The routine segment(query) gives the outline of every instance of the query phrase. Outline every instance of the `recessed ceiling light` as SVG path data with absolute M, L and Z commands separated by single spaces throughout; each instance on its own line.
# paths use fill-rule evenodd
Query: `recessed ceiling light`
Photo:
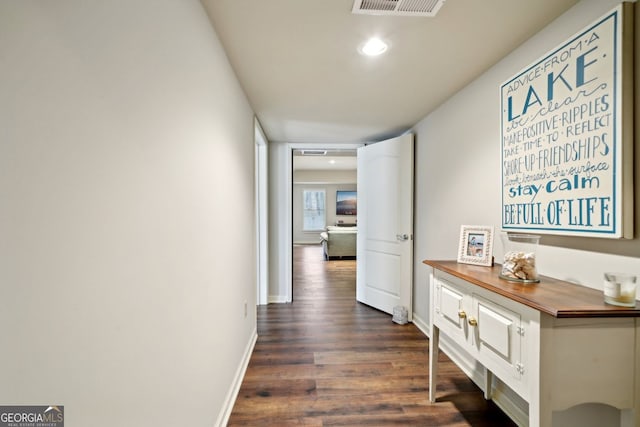
M 378 38 L 371 38 L 360 46 L 358 50 L 362 54 L 368 56 L 375 56 L 379 55 L 383 53 L 388 49 L 388 45 L 382 40 Z

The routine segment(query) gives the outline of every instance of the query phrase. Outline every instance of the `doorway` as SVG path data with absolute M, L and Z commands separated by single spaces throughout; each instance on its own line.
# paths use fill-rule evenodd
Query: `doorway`
M 340 199 L 344 194 L 355 194 L 357 190 L 357 148 L 291 148 L 291 168 L 292 172 L 291 197 L 292 204 L 291 215 L 292 222 L 291 226 L 292 240 L 291 250 L 292 264 L 292 278 L 305 274 L 302 264 L 295 261 L 296 253 L 312 253 L 323 261 L 325 254 L 322 249 L 322 232 L 326 238 L 327 227 L 355 226 L 357 222 L 357 211 L 340 209 L 342 203 Z M 291 299 L 296 299 L 296 291 L 291 281 Z

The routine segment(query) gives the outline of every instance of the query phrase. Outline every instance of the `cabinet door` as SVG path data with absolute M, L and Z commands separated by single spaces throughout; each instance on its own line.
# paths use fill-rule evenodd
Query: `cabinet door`
M 489 369 L 500 378 L 509 383 L 510 378 L 520 379 L 524 372 L 524 367 L 521 361 L 521 315 L 501 305 L 474 294 L 473 299 L 473 314 L 477 320 L 477 324 L 472 334 L 472 342 L 479 354 L 480 361 Z
M 449 282 L 439 279 L 435 279 L 435 312 L 434 321 L 438 327 L 451 337 L 461 341 L 466 341 L 468 329 L 466 323 L 466 312 L 470 307 L 465 309 L 465 300 L 469 299 L 461 288 Z

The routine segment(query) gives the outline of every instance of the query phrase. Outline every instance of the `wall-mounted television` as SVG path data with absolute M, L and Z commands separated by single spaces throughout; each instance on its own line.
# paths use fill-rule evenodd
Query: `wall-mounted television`
M 357 191 L 350 191 L 338 190 L 336 193 L 336 215 L 357 215 Z

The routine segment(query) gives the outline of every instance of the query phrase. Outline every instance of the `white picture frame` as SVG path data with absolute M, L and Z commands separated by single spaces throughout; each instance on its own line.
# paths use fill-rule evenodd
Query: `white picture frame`
M 494 229 L 492 226 L 462 225 L 460 231 L 460 235 L 457 262 L 460 263 L 484 266 L 493 266 L 493 239 Z
M 502 227 L 505 231 L 610 238 L 633 238 L 634 215 L 633 164 L 634 136 L 633 69 L 633 3 L 624 2 L 571 37 L 563 41 L 545 55 L 500 85 L 502 197 Z

